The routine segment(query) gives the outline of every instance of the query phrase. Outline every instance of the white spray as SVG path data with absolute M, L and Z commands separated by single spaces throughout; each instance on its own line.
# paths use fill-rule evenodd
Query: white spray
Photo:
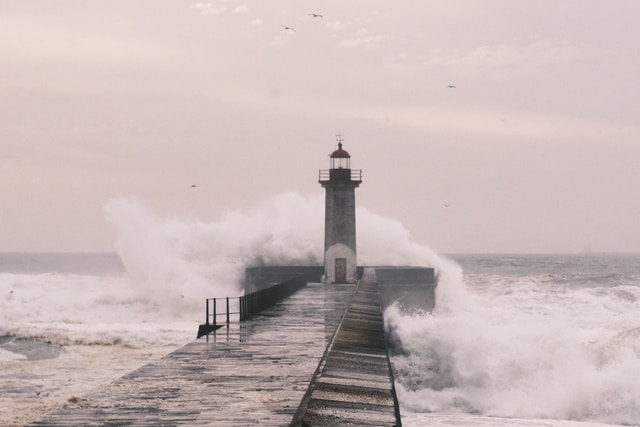
M 489 416 L 567 420 L 584 420 L 637 425 L 640 421 L 640 329 L 637 325 L 640 296 L 640 286 L 599 287 L 579 289 L 552 286 L 534 277 L 511 278 L 493 277 L 488 285 L 467 287 L 459 274 L 450 274 L 450 280 L 439 282 L 437 306 L 433 316 L 409 316 L 392 307 L 385 312 L 385 319 L 402 344 L 402 353 L 393 358 L 400 400 L 406 413 L 471 413 Z M 444 269 L 450 273 L 456 269 Z
M 106 205 L 106 213 L 116 232 L 116 248 L 129 274 L 131 285 L 166 309 L 187 313 L 200 309 L 206 297 L 238 296 L 242 291 L 241 285 L 246 267 L 262 265 L 321 265 L 323 260 L 324 214 L 323 196 L 305 197 L 296 193 L 286 193 L 261 203 L 247 213 L 229 211 L 217 222 L 207 223 L 171 218 L 162 218 L 152 213 L 136 200 L 115 198 Z M 357 208 L 359 265 L 435 265 L 439 258 L 428 248 L 413 241 L 408 232 L 398 221 L 382 217 L 362 208 Z

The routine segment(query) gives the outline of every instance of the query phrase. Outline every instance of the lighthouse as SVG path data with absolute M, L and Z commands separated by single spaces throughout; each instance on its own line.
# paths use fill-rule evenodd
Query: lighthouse
M 362 170 L 352 170 L 350 165 L 351 157 L 349 153 L 343 149 L 342 135 L 338 135 L 338 149 L 330 154 L 330 170 L 319 170 L 319 182 L 326 192 L 325 205 L 324 281 L 326 283 L 355 283 L 357 278 L 355 196 L 355 190 L 362 181 Z

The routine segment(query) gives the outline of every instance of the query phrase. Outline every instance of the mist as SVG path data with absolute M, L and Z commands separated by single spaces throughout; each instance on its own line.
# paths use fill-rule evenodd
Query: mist
M 290 192 L 260 202 L 245 211 L 228 211 L 217 221 L 207 223 L 176 217 L 164 217 L 154 212 L 138 200 L 118 198 L 110 201 L 105 205 L 105 216 L 114 229 L 117 252 L 125 267 L 130 284 L 147 298 L 152 298 L 162 306 L 177 307 L 187 313 L 198 310 L 205 298 L 235 296 L 243 293 L 244 274 L 246 267 L 294 265 L 322 265 L 324 241 L 324 197 L 309 197 Z M 415 241 L 409 232 L 399 221 L 382 216 L 362 208 L 357 208 L 358 265 L 402 265 L 439 267 L 442 259 L 429 248 Z

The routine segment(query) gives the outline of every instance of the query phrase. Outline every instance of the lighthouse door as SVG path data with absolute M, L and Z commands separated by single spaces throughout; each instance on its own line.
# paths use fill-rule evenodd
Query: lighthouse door
M 346 258 L 336 258 L 335 261 L 335 282 L 338 283 L 346 283 L 347 267 L 347 262 Z

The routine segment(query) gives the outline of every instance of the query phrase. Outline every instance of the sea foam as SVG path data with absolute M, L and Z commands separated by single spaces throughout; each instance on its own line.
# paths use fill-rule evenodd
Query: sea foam
M 450 286 L 439 283 L 438 307 L 433 315 L 407 315 L 394 306 L 385 311 L 386 326 L 400 342 L 392 361 L 397 377 L 399 399 L 405 411 L 412 413 L 465 413 L 499 417 L 591 421 L 625 424 L 640 424 L 640 332 L 638 326 L 640 287 L 624 285 L 614 286 L 573 286 L 569 283 L 558 284 L 542 276 L 501 276 L 497 274 L 491 278 L 482 275 L 482 283 L 477 284 L 467 278 Z
M 247 212 L 229 211 L 216 221 L 206 222 L 161 216 L 134 199 L 113 199 L 105 205 L 106 218 L 114 228 L 116 249 L 127 274 L 72 274 L 70 268 L 65 268 L 66 273 L 0 274 L 0 333 L 42 339 L 61 344 L 113 345 L 118 344 L 138 347 L 165 342 L 159 330 L 174 331 L 177 335 L 190 329 L 189 339 L 204 316 L 204 299 L 211 297 L 232 297 L 241 295 L 245 267 L 265 265 L 322 265 L 324 199 L 320 196 L 306 197 L 296 193 L 286 193 L 258 203 Z M 440 259 L 430 249 L 415 242 L 409 233 L 398 221 L 380 216 L 363 208 L 358 208 L 359 252 L 361 264 L 411 265 L 432 265 Z M 183 341 L 168 332 L 167 343 Z M 80 258 L 85 271 L 86 257 Z
M 139 201 L 130 199 L 114 199 L 105 206 L 106 216 L 115 229 L 117 250 L 126 268 L 132 286 L 140 289 L 141 293 L 155 300 L 159 305 L 184 313 L 200 310 L 206 297 L 241 296 L 245 268 L 266 265 L 321 265 L 323 261 L 323 197 L 306 197 L 296 193 L 286 193 L 261 202 L 248 212 L 228 211 L 217 221 L 206 223 L 200 221 L 161 217 L 153 213 Z M 375 214 L 364 208 L 358 208 L 358 255 L 360 265 L 433 265 L 439 258 L 428 247 L 418 244 L 398 221 Z

